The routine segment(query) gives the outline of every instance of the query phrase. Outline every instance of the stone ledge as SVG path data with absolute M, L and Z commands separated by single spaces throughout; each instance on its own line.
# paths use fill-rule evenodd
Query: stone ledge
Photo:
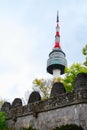
M 76 91 L 78 92 L 74 92 L 63 94 L 57 95 L 59 96 L 52 97 L 46 100 L 42 101 L 38 101 L 34 103 L 31 103 L 25 106 L 21 106 L 16 108 L 11 108 L 7 113 L 8 119 L 10 119 L 14 117 L 19 117 L 23 116 L 32 115 L 34 113 L 38 113 L 47 111 L 56 109 L 66 107 L 72 105 L 83 103 L 87 103 L 87 89 L 83 89 L 81 90 Z

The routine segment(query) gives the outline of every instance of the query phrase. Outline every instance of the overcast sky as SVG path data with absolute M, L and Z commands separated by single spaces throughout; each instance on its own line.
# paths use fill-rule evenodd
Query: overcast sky
M 27 90 L 31 91 L 32 87 L 32 81 L 36 78 L 51 78 L 52 76 L 46 72 L 46 68 L 48 56 L 52 49 L 55 41 L 55 36 L 56 18 L 57 10 L 59 10 L 60 28 L 61 42 L 61 46 L 62 50 L 66 53 L 66 57 L 68 62 L 68 66 L 75 62 L 83 63 L 83 62 L 85 58 L 82 54 L 82 49 L 85 45 L 87 42 L 87 0 L 0 0 L 0 97 L 1 97 L 8 100 L 8 101 L 12 101 L 17 97 L 22 98 Z

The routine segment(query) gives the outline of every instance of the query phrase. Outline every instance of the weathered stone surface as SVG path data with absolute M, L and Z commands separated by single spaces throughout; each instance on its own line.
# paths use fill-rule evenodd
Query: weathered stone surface
M 83 73 L 79 73 L 76 78 L 74 84 L 74 90 L 77 91 L 83 89 L 87 89 L 87 74 Z
M 72 123 L 79 125 L 80 125 L 85 129 L 83 130 L 87 130 L 87 105 L 86 103 L 82 103 L 82 104 L 73 105 L 60 108 L 47 111 L 39 113 L 38 116 L 38 118 L 35 118 L 32 114 L 24 116 L 18 117 L 16 122 L 15 124 L 15 128 L 16 130 L 20 130 L 21 127 L 25 127 L 32 126 L 38 130 L 52 130 L 52 128 L 56 128 L 55 127 L 67 124 L 74 124 Z M 12 120 L 9 120 L 8 123 L 9 126 L 12 126 L 13 124 Z
M 8 102 L 4 102 L 4 103 L 1 108 L 1 111 L 7 112 L 8 113 L 11 107 L 11 104 Z
M 8 116 L 8 125 L 11 129 L 15 127 L 16 130 L 20 130 L 21 127 L 27 127 L 31 125 L 37 129 L 40 130 L 44 130 L 44 129 L 48 130 L 52 130 L 52 128 L 65 124 L 70 124 L 74 123 L 75 124 L 80 125 L 85 129 L 83 130 L 87 130 L 87 89 L 83 89 L 76 92 L 60 94 L 56 96 L 50 98 L 44 101 L 39 101 L 31 103 L 25 106 L 12 108 L 11 107 L 10 112 Z M 36 117 L 37 115 L 37 119 Z
M 12 114 L 16 113 L 16 116 L 21 116 L 23 113 L 23 115 L 30 114 L 33 112 L 37 112 L 38 113 L 43 111 L 47 111 L 51 109 L 55 109 L 56 107 L 56 109 L 62 107 L 74 104 L 83 103 L 87 103 L 87 90 L 83 90 L 85 89 L 81 90 L 81 91 L 79 90 L 78 92 L 74 92 L 62 94 L 54 97 L 52 97 L 43 101 L 34 102 L 29 104 L 25 106 L 19 107 L 14 108 L 14 109 L 12 108 L 11 110 Z
M 22 100 L 19 98 L 15 98 L 13 102 L 12 103 L 12 108 L 14 108 L 22 106 Z
M 57 94 L 62 94 L 66 92 L 66 91 L 63 84 L 60 82 L 55 82 L 53 85 L 51 92 L 50 97 L 55 96 L 59 95 Z
M 12 106 L 8 103 L 6 103 L 2 106 L 2 110 L 5 110 L 7 114 L 8 118 L 8 125 L 10 129 L 10 130 L 14 129 L 19 130 L 23 127 L 27 127 L 32 126 L 38 130 L 52 130 L 52 128 L 56 128 L 55 127 L 67 124 L 75 124 L 80 125 L 85 129 L 83 130 L 87 130 L 87 75 L 83 73 L 80 73 L 75 80 L 75 91 L 74 91 L 70 93 L 65 93 L 65 90 L 63 84 L 59 83 L 55 83 L 53 87 L 51 92 L 51 96 L 49 99 L 42 101 L 41 102 L 41 97 L 39 93 L 35 91 L 31 93 L 28 103 L 26 106 L 22 106 L 22 102 L 21 99 L 17 98 L 13 101 Z
M 28 104 L 31 103 L 36 102 L 41 100 L 41 96 L 40 96 L 39 92 L 35 91 L 33 91 L 30 95 L 28 102 Z

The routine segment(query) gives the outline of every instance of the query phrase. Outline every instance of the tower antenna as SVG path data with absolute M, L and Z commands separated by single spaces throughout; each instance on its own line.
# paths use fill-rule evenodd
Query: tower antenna
M 55 78 L 60 77 L 61 74 L 64 74 L 65 67 L 67 66 L 67 62 L 65 58 L 65 54 L 62 50 L 60 46 L 60 33 L 59 28 L 60 30 L 59 23 L 59 13 L 57 10 L 57 21 L 56 30 L 55 39 L 55 43 L 53 49 L 50 53 L 49 55 L 49 59 L 47 61 L 47 72 L 53 75 L 54 77 Z

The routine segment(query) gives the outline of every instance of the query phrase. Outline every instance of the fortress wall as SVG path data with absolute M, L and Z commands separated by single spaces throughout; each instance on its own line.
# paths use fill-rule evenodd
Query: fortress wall
M 54 97 L 44 101 L 40 101 L 33 103 L 31 103 L 25 106 L 23 106 L 16 108 L 10 110 L 10 113 L 8 113 L 8 125 L 10 128 L 11 129 L 15 128 L 16 130 L 20 130 L 21 127 L 27 127 L 31 126 L 37 129 L 38 130 L 52 130 L 52 128 L 54 128 L 58 126 L 60 126 L 64 124 L 75 124 L 80 125 L 85 129 L 83 130 L 87 130 L 87 90 L 83 90 L 73 93 L 66 94 L 60 95 L 56 97 Z
M 15 121 L 15 125 L 14 122 L 12 120 L 8 120 L 9 127 L 10 126 L 16 125 L 14 127 L 17 129 L 15 130 L 20 130 L 21 127 L 27 127 L 32 126 L 38 130 L 51 130 L 51 129 L 56 127 L 59 126 L 66 124 L 74 124 L 72 123 L 79 125 L 80 125 L 85 129 L 83 130 L 87 130 L 87 104 L 76 104 L 78 105 L 74 105 L 61 108 L 56 109 L 43 112 L 39 113 L 38 112 L 38 116 L 37 118 L 32 115 L 34 114 L 24 116 L 18 117 L 16 123 Z

